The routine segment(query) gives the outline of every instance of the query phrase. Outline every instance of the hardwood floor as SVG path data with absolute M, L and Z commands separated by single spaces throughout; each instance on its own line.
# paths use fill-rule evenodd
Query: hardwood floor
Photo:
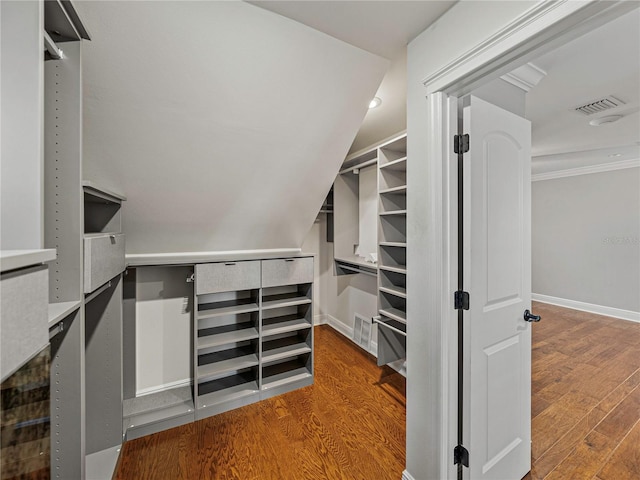
M 532 472 L 525 478 L 536 479 L 572 479 L 623 480 L 640 478 L 640 324 L 539 303 L 535 303 L 534 312 L 544 319 L 533 327 L 532 374 Z
M 403 377 L 391 370 L 378 368 L 373 358 L 327 326 L 316 327 L 316 381 L 312 386 L 194 423 L 125 443 L 114 478 L 119 480 L 176 479 L 202 480 L 207 479 L 275 480 L 352 479 L 400 480 L 405 464 L 405 386 Z M 629 322 L 544 304 L 534 304 L 534 311 L 544 318 L 533 329 L 532 398 L 533 469 L 526 479 L 564 479 L 623 480 L 640 478 L 640 324 Z
M 114 478 L 121 480 L 168 479 L 187 479 L 191 480 L 220 479 L 262 480 L 353 479 L 400 480 L 405 464 L 405 378 L 389 368 L 382 369 L 376 366 L 375 359 L 328 326 L 315 327 L 315 385 L 187 425 L 128 442 L 124 445 Z

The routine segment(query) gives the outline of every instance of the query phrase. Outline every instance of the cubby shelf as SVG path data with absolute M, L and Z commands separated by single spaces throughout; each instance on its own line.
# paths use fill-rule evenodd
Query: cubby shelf
M 384 266 L 380 266 L 379 269 L 382 270 L 401 274 L 406 275 L 407 272 L 406 267 L 400 267 Z
M 386 171 L 406 171 L 407 159 L 406 155 L 398 159 L 388 162 L 389 163 L 380 164 L 379 169 Z
M 380 216 L 396 215 L 399 216 L 406 216 L 407 212 L 407 210 L 394 210 L 392 211 L 384 211 L 379 213 Z
M 406 312 L 396 308 L 391 307 L 384 309 L 380 309 L 380 314 L 388 317 L 399 322 L 406 323 Z
M 199 305 L 198 308 L 197 318 L 201 319 L 219 316 L 223 316 L 233 314 L 249 313 L 258 311 L 259 307 L 255 300 L 249 299 L 241 299 L 237 300 L 229 300 Z
M 194 320 L 194 379 L 195 419 L 201 418 L 245 405 L 296 388 L 310 384 L 313 379 L 313 298 L 313 257 L 296 257 L 289 258 L 220 263 L 198 264 L 195 269 L 195 302 L 197 313 Z M 269 387 L 269 394 L 262 392 Z
M 404 193 L 408 190 L 406 185 L 400 185 L 402 186 L 398 186 L 391 188 L 384 189 L 379 191 L 380 196 L 381 195 L 390 194 Z
M 311 329 L 312 325 L 305 318 L 298 318 L 298 315 L 294 314 L 295 315 L 290 315 L 268 319 L 263 319 L 262 336 L 265 337 L 307 329 Z
M 405 299 L 407 298 L 406 289 L 407 288 L 399 287 L 400 286 L 386 287 L 380 286 L 379 289 L 382 292 L 388 293 Z
M 216 334 L 199 336 L 197 342 L 197 349 L 200 350 L 228 344 L 241 342 L 259 338 L 259 333 L 257 329 L 252 327 L 253 328 L 244 328 Z M 199 330 L 199 334 L 203 332 L 203 330 Z

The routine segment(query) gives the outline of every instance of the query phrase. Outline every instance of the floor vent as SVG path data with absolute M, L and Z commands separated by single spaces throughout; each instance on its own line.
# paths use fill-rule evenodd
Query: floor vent
M 354 320 L 353 341 L 367 351 L 371 350 L 370 349 L 371 337 L 372 323 L 372 319 L 363 316 L 358 314 L 354 314 Z
M 575 108 L 575 112 L 576 111 L 585 115 L 590 115 L 602 112 L 626 104 L 622 101 L 613 96 L 609 96 L 604 98 L 593 101 Z

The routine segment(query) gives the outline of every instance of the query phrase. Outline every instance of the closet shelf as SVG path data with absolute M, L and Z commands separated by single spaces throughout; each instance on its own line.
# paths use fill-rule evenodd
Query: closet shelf
M 53 303 L 49 303 L 48 308 L 48 327 L 51 328 L 52 327 L 72 313 L 80 308 L 82 302 L 78 300 L 79 301 L 74 301 Z
M 406 336 L 406 324 L 392 319 L 389 319 L 382 317 L 379 319 L 374 319 L 374 322 L 381 326 L 392 330 L 401 335 Z
M 406 324 L 406 312 L 392 307 L 388 307 L 390 308 L 380 309 L 379 311 L 381 315 L 385 316 L 402 323 Z
M 258 358 L 254 352 L 250 354 L 244 355 L 224 360 L 197 366 L 198 381 L 201 382 L 206 381 L 206 378 L 211 378 L 235 371 L 259 365 Z M 205 356 L 204 354 L 199 357 Z
M 395 210 L 391 211 L 381 212 L 378 214 L 381 216 L 387 216 L 391 215 L 396 216 L 406 216 L 407 212 L 407 210 Z
M 382 195 L 387 194 L 393 194 L 406 193 L 407 187 L 406 185 L 403 185 L 399 186 L 385 189 L 378 192 Z
M 381 271 L 382 270 L 397 273 L 406 275 L 407 272 L 406 267 L 400 267 L 384 266 L 382 265 L 379 267 Z
M 199 336 L 197 342 L 197 349 L 200 350 L 213 347 L 234 343 L 255 339 L 259 337 L 258 329 L 251 327 L 253 328 L 245 328 L 218 334 Z
M 379 169 L 386 171 L 406 171 L 407 158 L 406 156 L 401 158 L 394 160 L 384 164 L 380 164 Z
M 199 304 L 196 316 L 200 319 L 233 314 L 249 313 L 258 311 L 259 307 L 254 298 L 249 298 L 245 299 L 230 300 L 210 303 Z
M 262 390 L 267 390 L 272 389 L 291 383 L 310 378 L 312 376 L 308 369 L 304 367 L 293 368 L 295 369 L 284 370 L 290 365 L 287 364 L 300 364 L 296 361 L 288 362 L 284 364 L 280 364 L 275 366 L 285 365 L 281 372 L 263 376 Z
M 303 318 L 299 318 L 296 314 L 267 319 L 263 319 L 262 334 L 263 337 L 292 332 L 311 328 L 312 326 L 308 321 Z
M 263 350 L 262 359 L 263 357 L 263 362 L 272 362 L 289 358 L 311 352 L 311 348 L 305 343 L 297 343 L 290 345 L 284 345 L 284 346 L 267 350 Z
M 311 304 L 311 299 L 306 296 L 296 293 L 294 294 L 285 294 L 271 295 L 263 297 L 262 305 L 262 309 L 265 310 L 277 308 L 294 306 L 307 304 Z
M 259 392 L 258 385 L 255 380 L 246 382 L 243 376 L 235 375 L 229 380 L 241 382 L 234 385 L 209 393 L 198 396 L 198 408 L 205 408 L 236 400 L 248 396 L 256 394 Z
M 383 286 L 379 287 L 380 292 L 384 292 L 401 298 L 407 298 L 406 288 L 401 287 L 397 286 L 391 287 L 384 287 Z
M 383 247 L 392 247 L 405 248 L 407 247 L 407 243 L 405 242 L 380 242 L 379 245 Z

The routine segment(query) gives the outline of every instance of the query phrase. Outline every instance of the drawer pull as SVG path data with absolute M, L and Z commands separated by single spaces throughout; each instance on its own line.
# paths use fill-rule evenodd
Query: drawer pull
M 285 262 L 293 262 L 296 260 L 294 259 L 285 259 Z
M 235 266 L 236 264 L 236 262 L 229 262 L 225 263 L 225 266 Z

